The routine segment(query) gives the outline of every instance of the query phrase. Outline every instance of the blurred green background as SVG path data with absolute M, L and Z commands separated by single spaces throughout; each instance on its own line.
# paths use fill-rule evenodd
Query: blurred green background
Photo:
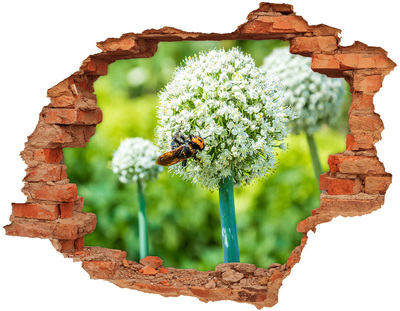
M 97 126 L 96 133 L 85 148 L 64 149 L 69 179 L 78 186 L 78 193 L 85 198 L 84 211 L 96 213 L 98 221 L 96 229 L 92 234 L 85 236 L 85 244 L 124 250 L 128 253 L 128 259 L 139 261 L 138 212 L 138 202 L 136 184 L 122 184 L 108 167 L 114 153 L 123 139 L 138 136 L 154 141 L 154 130 L 157 125 L 156 112 L 158 103 L 157 92 L 170 81 L 172 73 L 185 57 L 214 48 L 240 46 L 243 51 L 252 55 L 259 67 L 264 59 L 274 48 L 289 45 L 285 42 L 270 40 L 266 41 L 177 42 L 160 43 L 157 53 L 150 59 L 120 60 L 110 65 L 108 75 L 98 79 L 95 86 L 99 106 L 103 112 L 103 122 Z M 314 175 L 305 135 L 291 135 L 288 140 L 289 151 L 279 154 L 279 165 L 274 175 L 269 177 L 267 181 L 257 182 L 250 186 L 235 190 L 235 198 L 241 262 L 253 263 L 257 266 L 267 268 L 272 262 L 285 263 L 293 248 L 300 244 L 302 235 L 296 232 L 296 223 L 311 215 L 312 209 L 319 207 L 319 191 Z M 150 255 L 162 257 L 165 266 L 203 270 L 214 269 L 216 265 L 223 262 L 218 195 L 198 186 L 183 181 L 164 170 L 159 179 L 147 185 L 145 192 L 146 196 Z M 342 117 L 334 127 L 324 128 L 315 135 L 323 168 L 328 171 L 327 158 L 329 154 L 340 152 L 345 149 L 345 136 L 348 132 L 347 125 L 347 112 L 349 95 L 343 107 Z

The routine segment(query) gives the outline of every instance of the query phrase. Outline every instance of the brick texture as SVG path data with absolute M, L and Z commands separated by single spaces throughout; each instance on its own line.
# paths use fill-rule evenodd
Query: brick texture
M 44 204 L 32 203 L 12 203 L 12 217 L 30 218 L 34 219 L 53 220 L 58 218 L 60 214 L 59 204 L 48 204 L 42 203 Z
M 58 181 L 63 180 L 67 178 L 66 167 L 65 165 L 42 165 L 28 169 L 27 170 L 27 174 L 25 178 L 24 177 L 24 181 L 36 182 L 43 181 Z
M 4 227 L 8 235 L 28 237 L 34 237 L 64 240 L 73 240 L 90 233 L 95 229 L 96 223 L 96 218 L 95 214 L 87 213 L 78 213 L 72 218 L 54 221 L 38 221 L 35 219 L 29 219 L 15 218 L 11 224 Z
M 365 193 L 374 194 L 385 194 L 392 180 L 392 176 L 390 175 L 386 175 L 388 176 L 369 176 L 365 177 Z
M 67 124 L 90 125 L 96 125 L 102 121 L 102 113 L 100 109 L 90 110 L 85 111 L 78 109 L 52 108 L 50 109 L 45 109 L 42 113 L 43 122 L 50 124 Z
M 38 200 L 60 202 L 74 202 L 77 198 L 77 188 L 75 184 L 53 185 L 48 185 L 44 183 L 31 183 L 27 186 L 27 190 L 31 195 L 34 200 Z
M 338 172 L 348 174 L 384 174 L 385 170 L 383 164 L 379 161 L 377 157 L 353 156 L 347 156 L 341 154 L 329 155 L 328 162 L 331 172 Z
M 34 160 L 39 161 L 41 161 L 50 164 L 56 164 L 61 163 L 61 162 L 64 158 L 63 152 L 62 149 L 58 148 L 56 149 L 35 149 L 34 152 Z
M 295 37 L 291 42 L 290 48 L 290 52 L 294 54 L 299 54 L 305 56 L 311 56 L 315 53 L 333 53 L 337 48 L 337 41 L 336 37 L 332 36 L 322 36 L 320 37 Z

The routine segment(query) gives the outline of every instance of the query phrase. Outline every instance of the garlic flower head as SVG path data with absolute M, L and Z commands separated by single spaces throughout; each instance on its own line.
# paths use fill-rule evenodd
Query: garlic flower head
M 198 161 L 190 158 L 186 167 L 177 164 L 170 167 L 170 171 L 181 176 L 185 180 L 190 180 L 212 190 L 217 189 L 221 179 L 232 174 L 235 187 L 247 185 L 256 179 L 262 179 L 272 172 L 276 164 L 275 156 L 276 150 L 287 148 L 283 141 L 289 132 L 286 124 L 289 119 L 293 119 L 295 115 L 291 108 L 284 105 L 284 89 L 275 76 L 269 74 L 262 68 L 256 67 L 251 56 L 243 53 L 238 47 L 227 51 L 223 49 L 200 53 L 188 58 L 176 69 L 171 80 L 159 94 L 160 105 L 158 111 L 159 125 L 156 131 L 157 143 L 163 153 L 169 151 L 172 137 L 182 123 L 181 133 L 186 136 L 190 134 L 205 137 L 205 148 L 197 153 Z
M 345 92 L 344 80 L 336 78 L 329 78 L 326 76 L 312 71 L 311 66 L 311 58 L 290 54 L 288 47 L 274 49 L 270 55 L 265 58 L 263 66 L 266 71 L 276 73 L 279 77 L 281 83 L 286 86 L 285 99 L 286 105 L 291 107 L 295 110 L 299 117 L 288 124 L 296 134 L 302 131 L 311 134 L 319 130 L 323 124 L 332 125 L 338 118 L 341 111 L 340 107 L 343 101 Z
M 163 169 L 163 168 L 155 164 L 156 159 L 160 153 L 157 147 L 150 141 L 139 137 L 129 138 L 122 141 L 115 153 L 111 162 L 111 168 L 115 174 L 119 175 L 119 180 L 123 183 L 127 183 L 139 181 L 143 183 L 154 180 Z

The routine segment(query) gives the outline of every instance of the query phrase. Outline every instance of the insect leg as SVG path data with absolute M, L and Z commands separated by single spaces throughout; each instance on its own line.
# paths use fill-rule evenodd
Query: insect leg
M 182 126 L 183 121 L 181 121 L 181 123 L 177 131 L 176 133 L 175 131 L 174 137 L 178 137 Z
M 181 133 L 180 138 L 184 143 L 187 143 L 192 140 L 188 140 L 186 136 L 182 134 Z
M 180 137 L 175 137 L 175 135 L 172 139 L 171 145 L 171 149 L 173 150 L 185 144 L 185 140 L 184 140 Z
M 182 126 L 182 121 L 181 124 L 177 131 L 175 133 L 172 138 L 171 147 L 172 151 L 173 150 L 182 145 L 185 143 L 185 139 L 181 137 L 183 136 L 179 134 Z
M 182 160 L 182 167 L 186 167 L 187 163 L 187 162 L 186 158 L 183 162 Z

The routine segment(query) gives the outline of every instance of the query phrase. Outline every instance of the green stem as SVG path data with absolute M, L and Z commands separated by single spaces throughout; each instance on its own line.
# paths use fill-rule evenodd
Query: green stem
M 232 262 L 240 262 L 239 255 L 238 238 L 236 220 L 234 200 L 233 181 L 232 175 L 220 180 L 219 189 L 220 215 L 221 219 L 222 240 L 224 261 L 225 263 Z
M 145 258 L 148 254 L 148 239 L 147 226 L 146 211 L 146 207 L 142 183 L 138 180 L 138 192 L 139 210 L 138 214 L 139 230 L 140 252 L 140 258 Z
M 310 134 L 306 133 L 307 140 L 309 147 L 313 165 L 314 169 L 315 176 L 319 187 L 319 180 L 320 176 L 323 172 L 321 164 L 319 160 L 319 158 L 317 148 L 313 134 Z

